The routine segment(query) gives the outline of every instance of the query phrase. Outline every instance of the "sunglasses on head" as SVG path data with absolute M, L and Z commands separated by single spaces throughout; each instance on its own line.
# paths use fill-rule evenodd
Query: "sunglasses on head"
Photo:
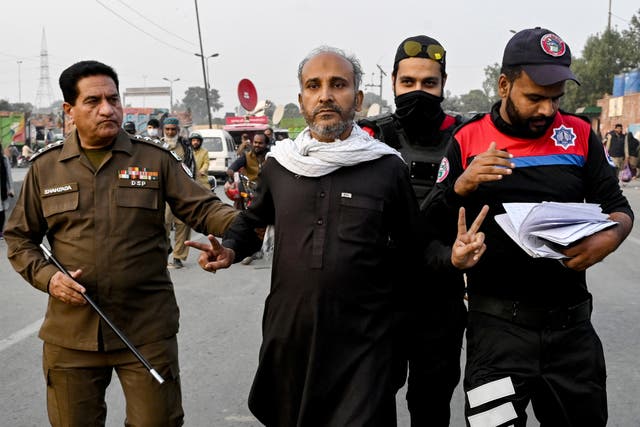
M 432 44 L 428 45 L 424 45 L 417 41 L 410 40 L 403 43 L 403 49 L 407 56 L 414 57 L 418 55 L 423 51 L 426 53 L 429 58 L 441 63 L 445 60 L 445 51 L 443 47 L 439 45 Z

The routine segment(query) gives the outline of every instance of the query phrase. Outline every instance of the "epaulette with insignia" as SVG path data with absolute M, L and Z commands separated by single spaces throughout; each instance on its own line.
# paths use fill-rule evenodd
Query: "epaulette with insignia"
M 168 144 L 158 139 L 151 138 L 146 136 L 134 135 L 130 135 L 131 140 L 134 142 L 143 142 L 156 147 L 159 148 L 169 151 Z
M 181 162 L 182 158 L 177 154 L 173 151 L 169 149 L 169 147 L 167 143 L 158 139 L 155 139 L 148 137 L 136 135 L 131 135 L 131 140 L 135 142 L 143 142 L 156 147 L 164 150 L 170 153 L 176 160 Z
M 28 160 L 31 162 L 37 157 L 55 148 L 62 147 L 62 146 L 64 142 L 65 141 L 62 140 L 55 142 L 46 145 L 42 148 L 35 152 Z

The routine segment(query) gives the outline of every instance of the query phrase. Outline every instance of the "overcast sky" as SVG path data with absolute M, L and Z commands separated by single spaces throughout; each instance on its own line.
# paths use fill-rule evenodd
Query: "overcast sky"
M 360 59 L 365 73 L 364 84 L 379 84 L 378 63 L 389 75 L 397 46 L 406 36 L 426 34 L 439 40 L 447 51 L 448 88 L 455 96 L 481 87 L 485 66 L 501 61 L 503 49 L 513 30 L 542 26 L 557 32 L 579 57 L 588 36 L 603 31 L 607 25 L 608 0 L 507 1 L 503 0 L 464 1 L 370 0 L 312 0 L 234 1 L 198 0 L 204 55 L 219 53 L 219 57 L 209 59 L 211 85 L 219 90 L 225 107 L 217 116 L 238 106 L 237 85 L 243 77 L 254 81 L 260 99 L 268 99 L 278 104 L 297 102 L 297 64 L 312 49 L 325 43 L 353 53 Z M 41 30 L 45 28 L 49 62 L 49 74 L 54 100 L 62 98 L 57 79 L 64 68 L 79 60 L 95 59 L 113 66 L 120 76 L 120 88 L 169 85 L 163 78 L 181 79 L 174 83 L 174 98 L 181 99 L 188 86 L 204 86 L 200 59 L 194 55 L 199 49 L 194 0 L 19 0 L 2 2 L 3 18 L 0 28 L 0 98 L 18 103 L 18 74 L 21 81 L 21 101 L 35 103 L 40 77 Z M 639 0 L 612 0 L 612 25 L 620 29 L 627 28 L 630 17 L 640 9 Z M 383 97 L 392 102 L 390 76 L 383 79 Z M 370 91 L 378 93 L 378 87 L 370 87 Z

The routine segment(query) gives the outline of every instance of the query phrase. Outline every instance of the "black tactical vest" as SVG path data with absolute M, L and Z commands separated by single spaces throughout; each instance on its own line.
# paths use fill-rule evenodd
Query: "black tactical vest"
M 463 121 L 459 115 L 455 117 L 446 115 L 444 123 L 446 127 L 437 134 L 436 140 L 431 141 L 427 144 L 413 144 L 408 138 L 399 120 L 391 113 L 362 119 L 358 123 L 360 127 L 371 129 L 374 133 L 374 137 L 399 151 L 409 167 L 411 182 L 419 204 L 425 199 L 435 184 L 437 177 L 439 166 L 453 130 Z

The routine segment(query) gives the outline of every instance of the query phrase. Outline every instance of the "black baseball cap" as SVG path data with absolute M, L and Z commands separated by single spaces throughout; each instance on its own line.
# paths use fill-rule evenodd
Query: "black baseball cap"
M 446 74 L 446 51 L 439 42 L 435 39 L 425 35 L 416 35 L 405 39 L 398 47 L 394 60 L 393 70 L 392 74 L 397 74 L 398 66 L 399 62 L 404 59 L 414 57 L 418 57 L 427 59 L 431 59 L 441 64 L 441 71 L 443 75 Z
M 543 86 L 549 86 L 569 79 L 581 84 L 570 69 L 571 61 L 571 52 L 569 46 L 555 33 L 547 29 L 537 27 L 532 29 L 526 29 L 518 32 L 510 39 L 505 48 L 503 57 L 502 66 L 522 66 L 523 69 L 536 84 Z

